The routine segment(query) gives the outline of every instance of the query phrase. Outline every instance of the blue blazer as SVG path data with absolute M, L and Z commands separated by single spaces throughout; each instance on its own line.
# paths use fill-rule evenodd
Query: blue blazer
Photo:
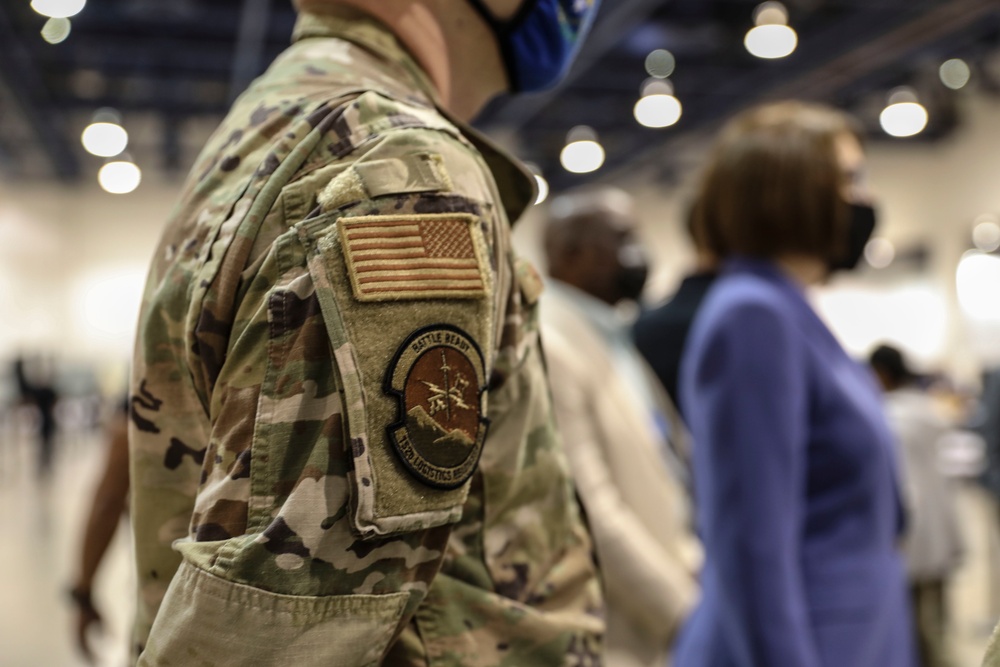
M 706 550 L 702 601 L 680 634 L 674 667 L 914 667 L 916 660 L 903 567 L 895 545 L 902 523 L 893 440 L 883 415 L 881 396 L 870 373 L 851 360 L 808 304 L 800 288 L 766 260 L 732 260 L 709 295 L 693 326 L 682 365 L 680 391 L 694 439 L 694 467 L 698 523 Z

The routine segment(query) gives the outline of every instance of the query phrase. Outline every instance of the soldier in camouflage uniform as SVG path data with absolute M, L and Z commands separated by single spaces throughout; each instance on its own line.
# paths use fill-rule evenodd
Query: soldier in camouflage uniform
M 448 31 L 459 24 L 487 35 L 473 59 L 500 64 L 499 41 L 515 88 L 518 51 L 488 35 L 501 24 L 475 0 L 343 0 L 304 2 L 293 44 L 240 99 L 200 156 L 155 255 L 146 289 L 134 364 L 131 439 L 133 510 L 139 593 L 135 643 L 139 665 L 597 665 L 603 608 L 591 549 L 553 423 L 536 328 L 537 275 L 511 254 L 509 225 L 533 200 L 533 181 L 518 164 L 447 112 L 463 102 L 461 85 L 451 87 L 456 104 L 440 101 L 441 81 L 429 77 L 411 54 L 422 50 L 390 28 L 405 10 Z M 592 1 L 534 2 L 536 27 L 555 15 L 560 34 L 583 33 L 595 8 Z M 346 5 L 366 6 L 382 23 Z

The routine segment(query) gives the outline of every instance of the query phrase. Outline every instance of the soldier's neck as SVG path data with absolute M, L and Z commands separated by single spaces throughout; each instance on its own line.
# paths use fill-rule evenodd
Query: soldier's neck
M 507 89 L 506 74 L 495 38 L 483 21 L 466 3 L 453 0 L 335 0 L 331 5 L 349 6 L 368 14 L 385 24 L 425 70 L 438 92 L 439 100 L 452 114 L 466 121 L 473 119 L 491 98 Z

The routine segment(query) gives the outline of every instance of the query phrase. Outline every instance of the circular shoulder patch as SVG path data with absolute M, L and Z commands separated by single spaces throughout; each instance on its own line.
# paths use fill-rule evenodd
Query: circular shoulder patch
M 386 374 L 385 393 L 396 396 L 399 403 L 398 421 L 387 428 L 389 439 L 406 468 L 420 481 L 432 487 L 450 489 L 460 486 L 472 476 L 480 456 L 488 427 L 483 405 L 486 387 L 485 369 L 482 355 L 474 340 L 462 330 L 449 325 L 435 325 L 415 331 L 400 347 Z

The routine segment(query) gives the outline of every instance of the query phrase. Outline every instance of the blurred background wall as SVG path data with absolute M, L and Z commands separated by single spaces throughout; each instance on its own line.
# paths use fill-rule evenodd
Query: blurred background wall
M 91 363 L 98 371 L 99 380 L 106 391 L 120 392 L 124 367 L 130 355 L 136 317 L 148 262 L 161 228 L 169 212 L 177 188 L 174 183 L 146 184 L 142 197 L 112 197 L 90 182 L 59 189 L 44 185 L 6 185 L 0 182 L 0 323 L 0 358 L 9 359 L 16 355 L 55 354 L 65 363 Z

